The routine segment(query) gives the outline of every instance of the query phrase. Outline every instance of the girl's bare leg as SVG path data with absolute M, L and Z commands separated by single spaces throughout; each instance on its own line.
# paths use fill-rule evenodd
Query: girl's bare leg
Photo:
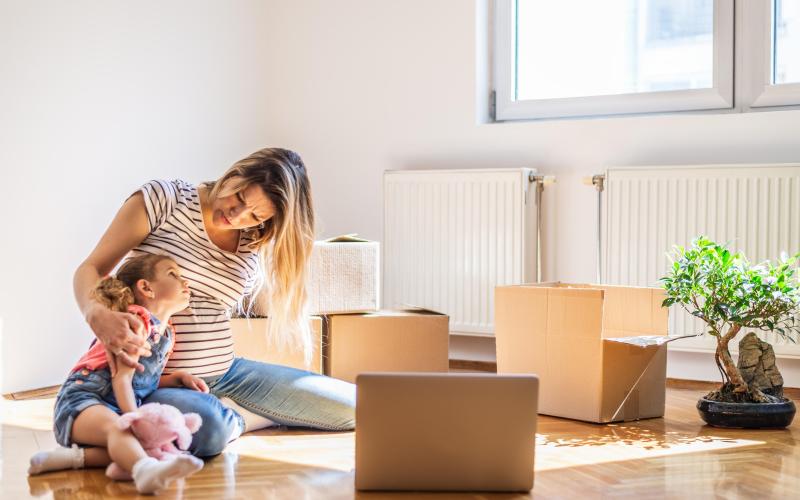
M 160 462 L 146 455 L 139 442 L 129 429 L 121 430 L 115 424 L 119 416 L 104 406 L 94 405 L 81 412 L 74 422 L 72 430 L 72 440 L 77 443 L 106 448 L 110 458 L 117 466 L 131 473 L 137 489 L 140 493 L 153 493 L 165 488 L 176 479 L 185 477 L 201 469 L 203 465 L 203 461 L 190 455 L 181 455 L 170 461 Z
M 28 472 L 33 475 L 56 470 L 101 467 L 107 466 L 112 462 L 106 447 L 92 447 L 82 448 L 74 445 L 68 448 L 62 447 L 47 451 L 38 452 L 31 458 Z M 102 408 L 110 412 L 107 408 L 97 405 L 86 410 L 79 415 L 79 419 L 89 410 L 93 408 L 98 409 Z M 99 412 L 92 410 L 89 415 Z
M 89 468 L 106 467 L 112 462 L 106 448 L 98 447 L 90 447 L 88 448 L 84 448 L 84 467 Z
M 127 471 L 131 471 L 135 463 L 147 456 L 136 437 L 128 430 L 119 430 L 115 424 L 119 416 L 107 407 L 100 405 L 95 405 L 87 408 L 78 415 L 74 422 L 72 430 L 72 440 L 76 443 L 106 448 L 109 456 L 115 463 Z

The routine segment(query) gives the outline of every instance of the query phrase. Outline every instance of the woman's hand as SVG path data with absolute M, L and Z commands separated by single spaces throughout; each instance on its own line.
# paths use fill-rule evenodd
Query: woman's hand
M 201 378 L 184 371 L 173 372 L 173 375 L 181 386 L 204 393 L 208 393 L 209 389 L 205 381 Z
M 98 303 L 96 306 L 92 306 L 87 314 L 87 322 L 97 337 L 105 345 L 109 366 L 112 376 L 116 374 L 116 363 L 120 362 L 139 371 L 143 371 L 144 367 L 138 361 L 139 357 L 152 355 L 144 334 L 146 330 L 141 320 L 135 314 L 112 311 Z

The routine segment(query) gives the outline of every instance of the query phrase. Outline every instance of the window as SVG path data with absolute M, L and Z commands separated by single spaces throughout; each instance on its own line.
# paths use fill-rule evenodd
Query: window
M 772 80 L 772 84 L 800 83 L 800 1 L 784 0 L 777 0 L 775 3 L 772 27 L 774 34 L 774 46 Z
M 799 104 L 800 86 L 800 0 L 560 0 L 495 0 L 494 82 L 496 120 L 505 120 L 741 108 Z M 740 18 L 739 33 L 734 33 L 734 9 Z M 734 54 L 734 35 L 738 53 Z
M 800 104 L 800 0 L 760 0 L 740 3 L 743 21 L 742 40 L 740 52 L 742 81 L 740 86 L 741 104 L 743 109 L 795 105 Z
M 713 0 L 689 1 L 654 0 L 637 2 L 623 1 L 578 2 L 574 1 L 543 2 L 532 0 L 518 0 L 516 4 L 517 29 L 516 42 L 516 100 L 549 99 L 708 88 L 712 87 L 713 71 Z

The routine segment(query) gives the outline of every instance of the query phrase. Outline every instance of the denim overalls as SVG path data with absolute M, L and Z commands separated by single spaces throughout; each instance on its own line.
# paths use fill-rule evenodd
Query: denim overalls
M 54 409 L 54 429 L 56 440 L 60 445 L 68 447 L 72 444 L 71 432 L 74 421 L 81 412 L 92 405 L 103 404 L 116 413 L 121 414 L 112 386 L 110 370 L 107 366 L 96 370 L 82 369 L 72 372 L 62 386 L 57 396 Z M 137 406 L 141 405 L 142 400 L 156 390 L 172 344 L 174 334 L 169 327 L 156 339 L 155 331 L 161 321 L 150 314 L 151 334 L 148 340 L 152 353 L 150 357 L 138 359 L 145 369 L 141 372 L 135 371 L 132 379 L 132 383 Z

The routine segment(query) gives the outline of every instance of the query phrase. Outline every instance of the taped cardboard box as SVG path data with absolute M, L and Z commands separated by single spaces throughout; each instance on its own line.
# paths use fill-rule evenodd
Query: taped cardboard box
M 316 315 L 340 313 L 377 311 L 380 307 L 380 243 L 357 238 L 353 235 L 344 235 L 322 241 L 315 241 L 313 249 L 308 290 L 310 305 L 310 313 Z M 254 305 L 254 315 L 266 317 L 268 314 L 266 290 L 263 290 L 256 298 Z
M 537 284 L 497 287 L 495 299 L 496 354 L 499 373 L 532 373 L 540 376 L 540 393 L 539 412 L 543 414 L 600 423 L 631 420 L 663 416 L 665 407 L 666 343 L 678 337 L 668 337 L 668 309 L 660 307 L 665 295 L 662 289 L 560 283 Z
M 360 372 L 398 371 L 403 372 L 447 372 L 449 368 L 449 316 L 422 308 L 401 310 L 383 310 L 371 313 L 326 316 L 326 374 L 352 383 Z
M 266 336 L 269 318 L 237 318 L 231 319 L 231 327 L 234 344 L 234 354 L 238 357 L 243 357 L 248 359 L 267 363 L 293 367 L 318 373 L 323 374 L 322 351 L 322 317 L 314 316 L 309 319 L 312 334 L 313 352 L 310 366 L 305 365 L 304 354 L 300 349 L 288 352 L 279 352 L 277 348 L 270 346 Z

